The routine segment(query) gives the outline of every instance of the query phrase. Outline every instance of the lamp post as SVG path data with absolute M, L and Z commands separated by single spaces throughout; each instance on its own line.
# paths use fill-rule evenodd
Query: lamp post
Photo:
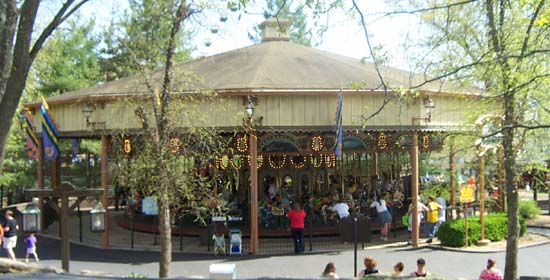
M 40 209 L 36 206 L 36 201 L 37 200 L 33 199 L 33 202 L 29 203 L 26 208 L 22 211 L 23 223 L 23 231 L 27 233 L 35 233 L 40 231 L 41 230 L 40 225 L 40 217 L 41 213 Z
M 257 157 L 257 137 L 254 132 L 254 128 L 253 128 L 255 120 L 253 116 L 254 112 L 254 101 L 252 96 L 247 96 L 247 103 L 245 107 L 246 113 L 247 114 L 246 125 L 247 132 L 249 136 L 250 183 L 250 247 L 250 254 L 256 254 L 259 252 L 258 227 L 258 202 Z
M 105 219 L 106 211 L 101 202 L 98 202 L 90 211 L 90 230 L 93 232 L 104 232 L 105 230 Z
M 424 106 L 426 110 L 427 117 L 413 117 L 412 120 L 413 130 L 412 134 L 410 155 L 411 161 L 411 172 L 412 188 L 411 192 L 413 209 L 412 207 L 412 234 L 411 232 L 412 246 L 414 247 L 418 247 L 419 232 L 418 207 L 418 193 L 419 185 L 418 187 L 419 177 L 419 162 L 418 131 L 414 127 L 416 121 L 420 121 L 431 122 L 431 117 L 435 109 L 435 104 L 431 98 L 427 97 L 424 101 Z

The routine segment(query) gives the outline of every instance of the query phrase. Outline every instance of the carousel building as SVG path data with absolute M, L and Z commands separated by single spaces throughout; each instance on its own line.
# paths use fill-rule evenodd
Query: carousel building
M 381 65 L 377 67 L 367 62 L 291 43 L 288 34 L 279 30 L 288 30 L 288 22 L 270 19 L 261 24 L 263 34 L 262 43 L 176 65 L 174 80 L 191 76 L 198 77 L 206 88 L 213 90 L 225 101 L 223 110 L 205 104 L 201 111 L 209 115 L 208 125 L 214 127 L 229 137 L 234 137 L 235 153 L 215 159 L 216 169 L 237 168 L 245 176 L 250 176 L 250 188 L 247 180 L 240 180 L 250 202 L 249 220 L 251 239 L 262 236 L 263 211 L 266 204 L 276 196 L 281 203 L 309 198 L 317 203 L 325 196 L 338 196 L 351 200 L 372 197 L 379 184 L 392 184 L 387 189 L 397 189 L 414 202 L 418 191 L 418 153 L 442 150 L 444 134 L 460 126 L 465 118 L 464 109 L 481 96 L 481 91 L 462 87 L 457 83 L 439 81 L 425 82 L 425 76 Z M 125 132 L 126 144 L 131 145 L 133 135 L 139 134 L 141 124 L 135 114 L 135 103 L 125 102 L 130 99 L 138 100 L 150 94 L 142 77 L 129 77 L 48 98 L 49 110 L 57 124 L 60 138 L 101 138 L 101 185 L 104 205 L 111 205 L 109 195 L 114 187 L 108 171 L 109 158 L 114 148 L 125 148 L 112 145 L 112 139 Z M 59 164 L 45 164 L 43 152 L 39 152 L 38 187 L 44 189 L 46 176 L 51 178 L 51 187 L 56 188 L 65 174 L 60 174 Z M 343 131 L 341 160 L 337 160 L 335 155 L 336 131 L 336 113 L 340 94 L 342 94 L 341 116 Z M 41 132 L 39 102 L 25 105 L 34 113 L 34 127 L 36 132 Z M 253 123 L 253 135 L 249 135 L 243 124 L 243 119 Z M 395 89 L 408 88 L 415 86 L 415 92 L 405 94 Z M 108 229 L 104 235 L 104 246 L 108 244 Z M 251 245 L 251 252 L 258 252 L 257 244 L 255 249 Z M 152 75 L 153 79 L 160 76 L 160 72 Z

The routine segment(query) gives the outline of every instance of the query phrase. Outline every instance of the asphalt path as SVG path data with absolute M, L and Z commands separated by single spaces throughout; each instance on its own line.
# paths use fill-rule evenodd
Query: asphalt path
M 236 264 L 238 278 L 286 277 L 299 278 L 318 278 L 327 262 L 335 262 L 339 277 L 350 278 L 354 277 L 354 250 L 347 251 L 316 253 L 293 254 L 272 256 L 238 256 L 216 257 L 204 254 L 198 255 L 179 253 L 174 253 L 171 276 L 186 278 L 208 278 L 209 265 L 215 263 L 229 263 Z M 404 263 L 406 273 L 412 272 L 415 268 L 416 259 L 420 257 L 425 258 L 427 270 L 439 277 L 443 277 L 447 279 L 477 279 L 489 256 L 497 260 L 497 267 L 503 270 L 505 253 L 473 253 L 438 250 L 427 248 L 414 249 L 409 246 L 395 247 L 358 250 L 357 269 L 363 268 L 362 259 L 367 256 L 373 256 L 378 262 L 378 267 L 381 272 L 390 272 L 394 264 L 400 261 Z M 70 273 L 77 273 L 87 270 L 111 273 L 117 276 L 127 276 L 132 273 L 146 275 L 153 278 L 158 277 L 158 252 L 104 249 L 71 244 Z M 519 276 L 550 276 L 550 244 L 536 246 L 520 249 L 518 261 L 519 267 Z M 60 267 L 59 240 L 38 237 L 38 253 L 42 264 L 50 266 Z M 21 261 L 24 256 L 24 246 L 18 246 L 16 254 Z

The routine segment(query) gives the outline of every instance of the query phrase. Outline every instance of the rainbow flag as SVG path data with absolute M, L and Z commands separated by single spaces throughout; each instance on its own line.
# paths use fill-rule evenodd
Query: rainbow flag
M 338 99 L 338 103 L 336 113 L 336 138 L 335 152 L 337 159 L 341 159 L 342 157 L 343 136 L 342 117 L 342 107 L 343 93 L 341 88 L 339 94 Z
M 30 158 L 35 159 L 37 159 L 38 153 L 38 141 L 34 132 L 32 128 L 32 116 L 29 110 L 25 108 L 25 119 L 23 125 L 26 135 L 26 142 L 27 146 L 26 148 L 27 154 Z
M 44 158 L 48 160 L 52 160 L 56 159 L 59 153 L 58 140 L 59 137 L 57 129 L 54 122 L 49 113 L 49 107 L 44 97 L 42 97 L 41 112 L 42 134 L 43 140 L 44 154 Z

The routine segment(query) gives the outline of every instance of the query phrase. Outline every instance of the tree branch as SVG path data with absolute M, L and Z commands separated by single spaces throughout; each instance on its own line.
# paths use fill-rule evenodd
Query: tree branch
M 34 44 L 30 53 L 31 60 L 34 60 L 36 56 L 46 40 L 58 26 L 62 23 L 72 14 L 85 3 L 90 0 L 83 0 L 75 5 L 67 14 L 65 14 L 68 9 L 72 6 L 75 0 L 67 0 L 60 9 L 52 20 L 48 25 L 42 32 Z

